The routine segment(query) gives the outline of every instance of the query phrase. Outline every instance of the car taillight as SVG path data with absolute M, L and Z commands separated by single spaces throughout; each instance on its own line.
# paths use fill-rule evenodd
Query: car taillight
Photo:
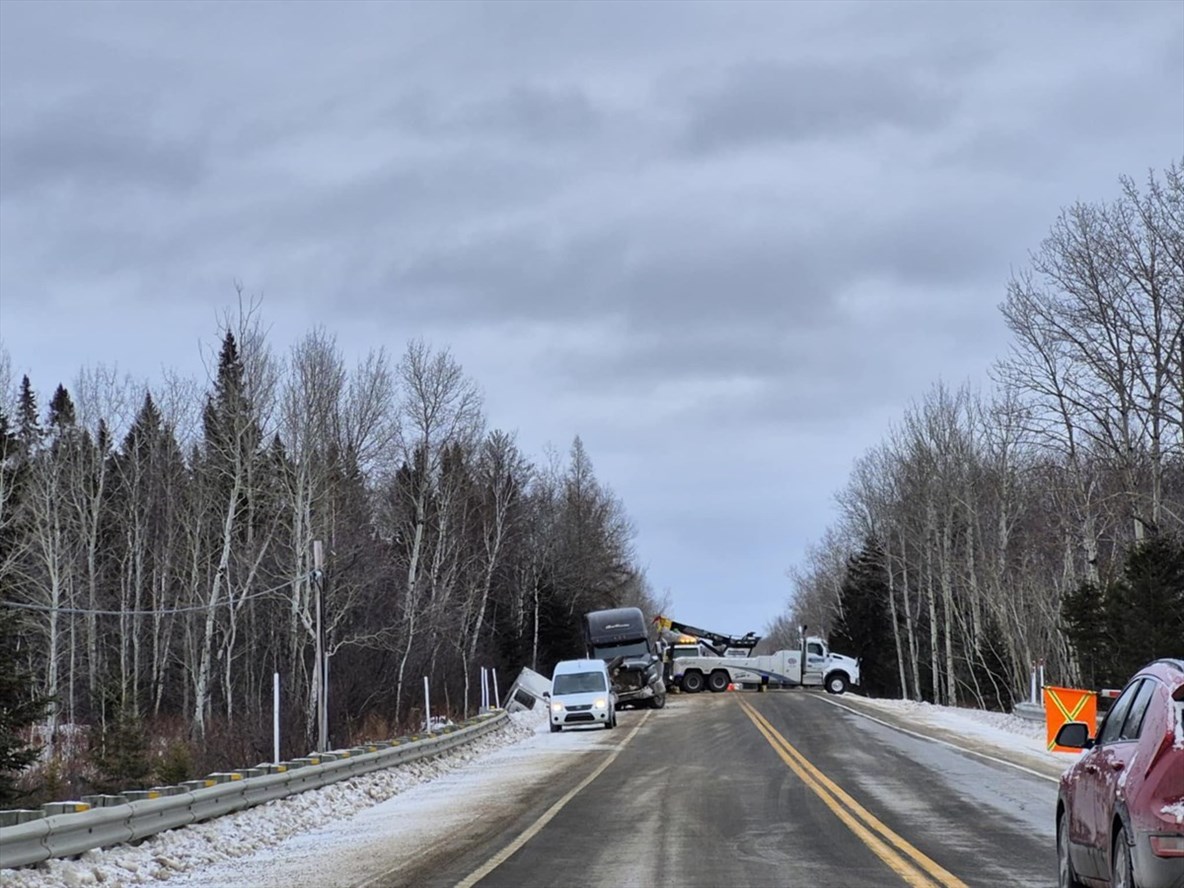
M 1150 835 L 1150 842 L 1153 853 L 1160 857 L 1184 857 L 1184 836 L 1172 836 Z

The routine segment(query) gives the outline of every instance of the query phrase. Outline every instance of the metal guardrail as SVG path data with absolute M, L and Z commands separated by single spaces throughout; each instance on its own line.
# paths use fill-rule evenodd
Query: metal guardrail
M 505 712 L 479 717 L 477 722 L 440 736 L 402 742 L 371 752 L 325 754 L 319 764 L 288 763 L 289 770 L 224 782 L 204 781 L 210 785 L 170 795 L 52 816 L 0 828 L 0 869 L 34 864 L 50 858 L 77 855 L 91 849 L 136 841 L 163 831 L 214 818 L 359 775 L 440 754 L 463 745 L 502 726 L 509 718 Z
M 1013 711 L 1015 715 L 1029 721 L 1039 722 L 1043 723 L 1046 717 L 1044 709 L 1041 705 L 1027 702 L 1021 702 L 1015 704 Z
M 1045 710 L 1041 705 L 1024 702 L 1015 704 L 1013 710 L 1013 714 L 1026 720 L 1036 722 L 1044 723 L 1046 720 L 1046 714 Z M 1100 725 L 1106 713 L 1099 711 L 1096 717 L 1096 723 Z

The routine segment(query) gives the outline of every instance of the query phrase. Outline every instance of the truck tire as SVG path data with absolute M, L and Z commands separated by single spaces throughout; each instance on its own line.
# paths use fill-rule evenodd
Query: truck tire
M 726 691 L 731 681 L 730 674 L 723 670 L 715 670 L 710 675 L 707 682 L 709 690 L 713 692 L 721 692 Z
M 656 694 L 650 699 L 649 704 L 651 709 L 662 709 L 666 703 L 666 695 L 665 692 Z
M 828 693 L 835 695 L 841 695 L 848 689 L 848 680 L 846 674 L 839 672 L 833 672 L 826 677 L 825 684 L 825 688 Z
M 550 730 L 553 734 L 561 731 L 561 726 L 553 723 L 550 723 Z
M 687 693 L 697 693 L 703 690 L 705 683 L 702 673 L 696 670 L 692 670 L 685 673 L 682 678 L 682 690 Z

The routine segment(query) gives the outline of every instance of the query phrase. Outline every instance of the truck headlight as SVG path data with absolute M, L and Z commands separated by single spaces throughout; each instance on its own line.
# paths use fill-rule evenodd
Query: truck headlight
M 551 711 L 555 713 L 559 713 L 564 711 L 564 705 L 559 702 L 551 702 Z
M 607 703 L 604 698 L 600 698 L 595 700 L 593 704 L 593 708 L 599 710 L 603 710 L 607 708 Z

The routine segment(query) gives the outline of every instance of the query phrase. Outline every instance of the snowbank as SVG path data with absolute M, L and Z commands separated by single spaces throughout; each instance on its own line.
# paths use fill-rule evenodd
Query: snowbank
M 506 727 L 438 757 L 372 773 L 282 799 L 210 821 L 160 833 L 135 846 L 122 846 L 87 852 L 76 859 L 47 861 L 32 868 L 0 869 L 0 883 L 7 888 L 50 888 L 98 885 L 115 887 L 153 883 L 276 846 L 294 835 L 347 816 L 458 769 L 534 734 L 540 725 L 545 726 L 545 713 L 512 713 Z
M 944 706 L 907 700 L 893 700 L 858 698 L 860 708 L 873 708 L 881 710 L 886 714 L 895 714 L 923 734 L 926 727 L 940 729 L 948 733 L 990 744 L 994 747 L 1044 759 L 1067 767 L 1079 754 L 1050 752 L 1046 746 L 1046 728 L 1042 722 L 1033 722 L 1012 714 Z

